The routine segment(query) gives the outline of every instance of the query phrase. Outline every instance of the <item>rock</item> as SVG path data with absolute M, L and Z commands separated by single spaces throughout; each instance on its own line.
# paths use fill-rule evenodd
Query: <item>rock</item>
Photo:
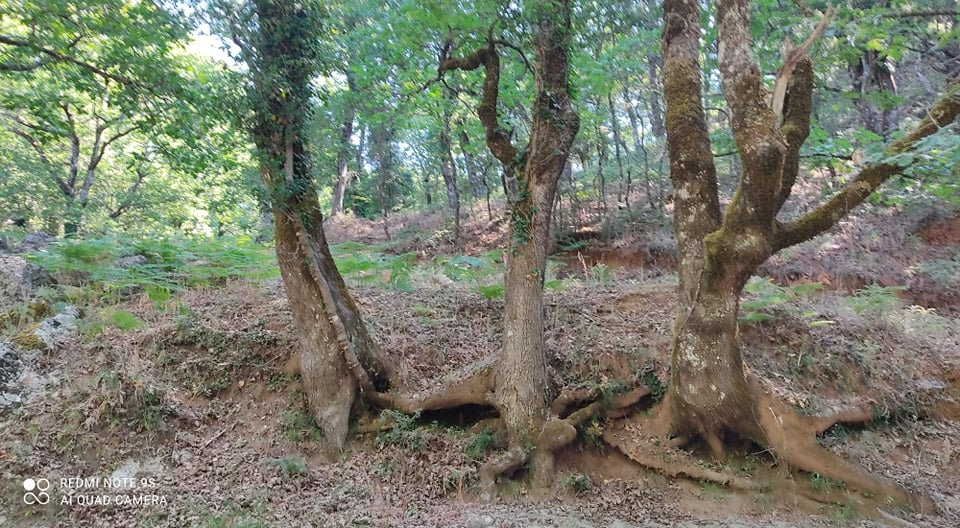
M 125 461 L 110 475 L 111 479 L 118 479 L 128 488 L 139 487 L 136 483 L 142 479 L 153 478 L 155 479 L 162 474 L 165 468 L 160 458 L 151 458 L 146 460 L 129 459 Z
M 53 277 L 45 270 L 33 264 L 18 256 L 0 256 L 0 312 L 6 312 L 16 305 L 30 300 L 40 287 L 55 283 Z
M 147 258 L 142 255 L 127 255 L 119 258 L 116 262 L 116 266 L 123 268 L 129 268 L 148 264 Z
M 55 240 L 55 238 L 44 232 L 40 231 L 32 232 L 24 238 L 22 242 L 22 251 L 36 251 L 44 249 L 52 244 Z
M 20 385 L 21 375 L 23 371 L 23 364 L 19 356 L 12 345 L 7 342 L 0 342 L 0 415 L 6 410 L 18 405 L 22 402 Z
M 67 306 L 63 311 L 53 317 L 46 319 L 38 325 L 29 326 L 15 336 L 12 342 L 22 349 L 33 350 L 53 350 L 73 336 L 77 328 L 77 321 L 80 316 L 79 310 L 72 306 Z
M 464 523 L 467 528 L 489 528 L 495 526 L 495 521 L 493 517 L 486 515 L 470 512 L 464 514 Z
M 4 238 L 0 237 L 0 254 L 7 254 L 12 253 L 12 249 L 11 249 L 9 244 L 8 243 Z
M 59 385 L 60 381 L 55 374 L 44 375 L 33 370 L 32 365 L 33 361 L 36 357 L 36 353 L 17 351 L 10 342 L 0 342 L 0 415 L 34 398 L 49 393 Z

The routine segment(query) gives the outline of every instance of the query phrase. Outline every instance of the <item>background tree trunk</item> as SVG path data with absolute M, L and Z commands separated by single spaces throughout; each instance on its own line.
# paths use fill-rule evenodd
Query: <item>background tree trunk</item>
M 340 150 L 338 154 L 338 159 L 337 172 L 332 190 L 331 209 L 331 216 L 343 213 L 344 198 L 346 189 L 352 177 L 352 173 L 349 170 L 349 160 L 351 156 L 351 140 L 353 136 L 353 128 L 354 112 L 351 107 L 347 113 L 342 124 L 340 143 Z
M 445 90 L 445 97 L 442 122 L 440 132 L 440 151 L 441 173 L 445 185 L 447 197 L 447 203 L 453 213 L 454 219 L 454 240 L 459 243 L 460 235 L 460 196 L 457 179 L 457 172 L 452 149 L 451 122 L 449 106 L 453 98 L 453 94 L 449 90 Z

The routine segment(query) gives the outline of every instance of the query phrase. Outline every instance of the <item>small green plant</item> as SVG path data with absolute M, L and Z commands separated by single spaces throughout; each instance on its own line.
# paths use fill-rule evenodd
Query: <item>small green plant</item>
M 918 266 L 919 270 L 928 276 L 941 286 L 949 288 L 954 288 L 960 286 L 960 250 L 956 250 L 949 258 L 932 260 L 923 262 Z
M 284 456 L 278 460 L 278 466 L 283 474 L 284 476 L 291 477 L 306 475 L 308 472 L 305 460 L 297 456 Z
M 116 371 L 109 369 L 105 369 L 101 371 L 100 380 L 104 385 L 108 389 L 112 391 L 118 390 L 120 387 L 120 378 Z
M 602 440 L 603 428 L 599 421 L 595 418 L 593 418 L 578 430 L 585 444 L 601 451 L 604 452 L 606 448 L 606 444 Z
M 267 380 L 266 384 L 269 391 L 274 392 L 280 392 L 285 387 L 297 379 L 297 376 L 292 374 L 277 373 L 270 376 Z
M 164 429 L 166 425 L 163 421 L 163 414 L 165 413 L 164 400 L 164 391 L 159 389 L 147 389 L 142 392 L 135 391 L 134 403 L 136 411 L 135 415 L 129 420 L 129 425 L 141 431 L 156 431 Z M 133 386 L 141 385 L 139 381 L 135 379 Z
M 422 448 L 426 441 L 424 434 L 419 430 L 418 423 L 421 413 L 418 411 L 409 415 L 393 410 L 383 410 L 379 419 L 384 422 L 391 423 L 390 429 L 382 432 L 377 436 L 376 443 L 379 445 L 398 445 L 409 449 L 418 450 Z
M 659 402 L 665 396 L 668 386 L 659 377 L 653 368 L 648 367 L 643 370 L 643 380 L 644 384 L 651 389 L 651 395 L 656 402 Z
M 716 482 L 704 480 L 700 480 L 699 482 L 704 496 L 716 500 L 723 500 L 727 495 L 726 489 Z
M 736 471 L 739 474 L 749 476 L 755 475 L 760 465 L 760 459 L 758 455 L 754 453 L 747 453 L 742 460 L 735 463 Z
M 122 310 L 109 310 L 108 313 L 107 318 L 112 325 L 124 332 L 144 327 L 145 323 L 135 315 L 128 311 Z
M 581 473 L 569 473 L 563 480 L 564 486 L 572 491 L 577 495 L 583 494 L 593 488 L 593 484 L 589 476 Z
M 851 307 L 857 314 L 866 315 L 877 315 L 891 310 L 899 306 L 901 302 L 896 292 L 907 290 L 905 286 L 897 286 L 885 287 L 873 284 L 862 289 L 858 290 L 851 296 L 846 298 Z
M 856 517 L 856 511 L 848 504 L 844 505 L 838 504 L 826 504 L 821 507 L 821 513 L 827 518 L 828 524 L 843 527 L 849 526 Z
M 449 471 L 449 473 L 443 477 L 442 484 L 442 488 L 445 493 L 456 490 L 459 496 L 463 492 L 466 482 L 466 473 L 459 469 L 454 468 Z
M 167 287 L 160 285 L 155 285 L 151 284 L 146 286 L 145 290 L 149 298 L 158 310 L 162 310 L 171 297 L 171 290 Z
M 310 413 L 303 409 L 290 410 L 282 411 L 281 416 L 283 423 L 284 437 L 293 442 L 309 441 L 314 442 L 322 441 L 323 435 L 322 431 L 316 423 Z
M 811 486 L 813 489 L 819 492 L 828 492 L 834 489 L 841 489 L 845 488 L 844 483 L 824 476 L 816 472 L 814 472 L 809 474 L 808 478 Z
M 504 293 L 504 288 L 503 284 L 496 284 L 492 285 L 481 285 L 477 286 L 477 290 L 481 293 L 485 300 L 490 300 L 499 299 L 503 297 Z
M 749 324 L 760 323 L 772 320 L 773 316 L 767 312 L 772 307 L 787 303 L 796 298 L 807 296 L 816 291 L 823 289 L 823 285 L 819 283 L 800 284 L 787 287 L 783 287 L 766 278 L 752 277 L 744 287 L 745 297 L 740 306 L 741 314 L 738 319 L 741 322 Z M 833 322 L 815 321 L 810 325 L 817 326 L 824 324 L 829 324 Z M 814 318 L 817 314 L 810 312 L 806 312 L 807 317 Z
M 591 283 L 602 286 L 606 286 L 612 283 L 612 269 L 604 263 L 600 262 L 593 265 L 591 269 Z
M 465 447 L 465 452 L 471 459 L 478 460 L 483 458 L 493 447 L 494 436 L 492 431 L 489 428 L 485 427 L 479 431 Z

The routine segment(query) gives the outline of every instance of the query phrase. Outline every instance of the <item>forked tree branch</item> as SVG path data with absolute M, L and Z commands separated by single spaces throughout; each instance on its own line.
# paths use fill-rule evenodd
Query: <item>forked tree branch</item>
M 701 253 L 703 237 L 719 228 L 721 220 L 716 173 L 702 97 L 703 87 L 701 77 L 700 50 L 700 3 L 696 0 L 665 0 L 664 5 L 664 25 L 662 37 L 664 98 L 666 105 L 665 124 L 670 165 L 670 174 L 674 185 L 677 223 L 676 234 L 681 258 L 696 261 Z
M 499 98 L 499 85 L 500 67 L 499 56 L 496 49 L 496 41 L 492 38 L 492 29 L 486 46 L 464 57 L 449 57 L 449 47 L 445 46 L 441 52 L 437 75 L 442 77 L 445 72 L 455 70 L 476 70 L 482 66 L 485 70 L 484 77 L 482 98 L 477 113 L 485 131 L 485 136 L 488 147 L 496 158 L 509 170 L 514 169 L 517 164 L 517 148 L 512 144 L 508 130 L 500 124 L 497 109 Z
M 734 237 L 746 229 L 768 230 L 771 222 L 778 212 L 776 206 L 782 186 L 782 176 L 787 145 L 779 130 L 779 116 L 764 103 L 766 92 L 759 67 L 752 57 L 750 25 L 750 5 L 746 0 L 722 0 L 717 3 L 718 31 L 718 63 L 722 78 L 722 91 L 730 109 L 732 134 L 743 161 L 743 175 L 724 217 L 724 233 Z
M 812 109 L 813 77 L 813 65 L 811 60 L 804 55 L 795 65 L 784 97 L 784 121 L 780 130 L 787 142 L 787 147 L 783 167 L 781 187 L 777 200 L 776 208 L 778 212 L 789 197 L 799 172 L 800 162 L 800 156 L 799 151 L 809 135 Z
M 894 161 L 881 160 L 864 168 L 836 194 L 826 202 L 793 222 L 777 225 L 774 249 L 779 250 L 808 240 L 830 229 L 835 223 L 860 204 L 874 191 L 889 178 L 900 173 L 910 165 Z M 901 139 L 890 144 L 886 149 L 886 154 L 890 157 L 913 150 L 919 141 L 933 134 L 956 120 L 960 113 L 960 80 L 955 80 L 914 129 Z

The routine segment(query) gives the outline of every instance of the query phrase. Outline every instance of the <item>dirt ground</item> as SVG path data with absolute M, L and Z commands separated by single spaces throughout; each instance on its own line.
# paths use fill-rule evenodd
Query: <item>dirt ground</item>
M 719 462 L 698 451 L 680 454 L 697 458 L 704 467 L 770 485 L 748 493 L 704 481 L 665 477 L 643 469 L 603 440 L 605 431 L 630 430 L 631 419 L 589 422 L 574 444 L 561 453 L 557 483 L 547 495 L 535 497 L 518 481 L 505 481 L 495 505 L 477 501 L 478 470 L 493 445 L 483 408 L 413 417 L 397 416 L 380 431 L 356 434 L 340 456 L 325 455 L 305 409 L 299 383 L 295 336 L 280 282 L 231 281 L 217 287 L 188 291 L 159 305 L 143 295 L 130 298 L 122 306 L 147 323 L 140 329 L 101 328 L 93 339 L 89 327 L 70 343 L 29 357 L 33 369 L 53 383 L 0 421 L 0 527 L 78 526 L 206 527 L 307 526 L 488 527 L 803 526 L 960 526 L 960 275 L 955 275 L 960 217 L 952 212 L 863 213 L 824 237 L 778 257 L 763 269 L 770 279 L 747 295 L 765 316 L 742 325 L 746 364 L 768 387 L 801 412 L 820 414 L 862 401 L 877 409 L 869 426 L 835 426 L 822 435 L 821 443 L 870 471 L 931 496 L 939 512 L 889 512 L 864 519 L 852 507 L 859 494 L 818 475 L 784 474 L 770 454 L 746 445 L 742 454 Z M 546 344 L 556 386 L 655 384 L 667 378 L 675 283 L 663 235 L 655 239 L 638 237 L 558 255 L 554 273 L 568 278 L 546 295 Z M 500 344 L 502 299 L 487 299 L 471 287 L 447 281 L 422 284 L 407 292 L 356 284 L 353 289 L 373 336 L 400 365 L 410 391 L 424 391 L 493 362 Z M 386 239 L 377 224 L 342 217 L 331 221 L 331 239 L 376 242 Z M 502 237 L 502 225 L 477 213 L 463 250 L 475 252 Z M 446 251 L 444 238 L 405 239 L 399 251 Z M 35 496 L 49 480 L 49 504 L 24 504 L 26 479 L 33 479 Z M 814 503 L 795 490 L 810 487 L 837 500 Z M 443 222 L 424 218 L 407 221 L 420 230 Z M 907 286 L 906 290 L 861 290 L 868 284 Z M 597 262 L 609 267 L 609 278 L 591 273 Z M 828 285 L 820 291 L 798 287 L 811 281 Z

